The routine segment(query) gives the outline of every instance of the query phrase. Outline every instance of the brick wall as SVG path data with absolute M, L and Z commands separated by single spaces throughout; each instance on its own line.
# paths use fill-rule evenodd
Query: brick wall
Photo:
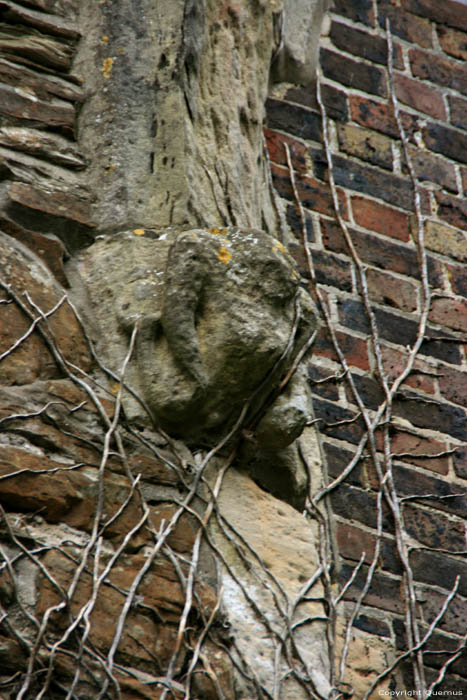
M 322 144 L 322 119 L 314 88 L 278 87 L 269 100 L 266 133 L 274 182 L 285 207 L 287 223 L 296 240 L 292 245 L 305 277 L 310 277 L 302 242 L 305 237 L 311 254 L 317 286 L 333 320 L 340 346 L 361 401 L 370 419 L 384 400 L 369 323 L 359 283 L 358 264 L 364 267 L 369 298 L 379 336 L 381 362 L 390 381 L 400 375 L 415 341 L 423 313 L 424 294 L 413 187 L 392 108 L 388 72 L 387 18 L 393 35 L 393 82 L 421 204 L 420 220 L 425 234 L 426 275 L 432 292 L 425 335 L 413 367 L 394 398 L 387 432 L 394 482 L 408 544 L 421 636 L 428 630 L 459 575 L 457 592 L 425 648 L 424 660 L 428 685 L 436 679 L 450 652 L 458 648 L 467 627 L 467 575 L 465 531 L 467 480 L 466 416 L 467 396 L 467 368 L 464 342 L 467 323 L 467 208 L 464 197 L 467 191 L 467 33 L 467 4 L 451 0 L 335 0 L 329 32 L 321 41 L 322 98 L 328 117 L 334 181 L 340 209 L 358 257 L 354 259 L 334 213 L 326 156 Z M 352 460 L 367 430 L 327 329 L 324 325 L 315 349 L 310 376 L 331 481 L 338 477 Z M 345 597 L 355 601 L 364 584 L 377 539 L 377 495 L 381 484 L 367 443 L 352 472 L 329 494 L 340 557 L 337 578 L 344 584 L 365 550 L 365 563 Z M 394 516 L 383 500 L 383 533 L 373 581 L 355 624 L 364 631 L 390 639 L 401 652 L 409 647 L 404 622 L 403 566 L 396 547 Z M 467 658 L 464 652 L 450 665 L 436 689 L 467 691 Z M 410 662 L 403 667 L 405 688 L 415 688 Z M 382 428 L 375 431 L 376 448 L 384 468 Z M 286 146 L 295 172 L 291 178 Z

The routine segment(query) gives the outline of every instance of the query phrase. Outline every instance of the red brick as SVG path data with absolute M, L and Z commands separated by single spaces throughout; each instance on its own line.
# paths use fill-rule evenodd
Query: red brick
M 461 372 L 444 365 L 439 368 L 439 383 L 440 391 L 443 397 L 452 402 L 467 407 L 467 372 Z
M 325 77 L 352 88 L 384 97 L 387 93 L 387 89 L 385 73 L 383 69 L 371 64 L 364 63 L 359 60 L 353 60 L 348 57 L 336 52 L 323 48 L 320 52 L 320 64 Z
M 366 198 L 362 196 L 355 195 L 351 197 L 351 202 L 354 219 L 356 224 L 362 227 L 399 240 L 406 242 L 410 241 L 410 232 L 409 215 L 394 208 Z
M 440 44 L 445 52 L 458 59 L 467 61 L 467 34 L 461 31 L 459 31 L 441 25 L 437 28 Z
M 409 50 L 409 55 L 412 74 L 422 80 L 427 80 L 444 88 L 451 88 L 467 95 L 467 67 L 450 59 L 444 58 L 433 52 L 428 52 L 415 48 Z
M 369 370 L 368 350 L 366 341 L 356 336 L 340 331 L 336 331 L 337 340 L 349 366 L 359 368 L 363 370 Z M 314 349 L 314 354 L 326 357 L 337 363 L 339 360 L 327 331 L 324 327 L 319 334 Z
M 429 320 L 440 325 L 461 331 L 467 331 L 467 300 L 463 299 L 443 298 L 437 298 L 433 300 L 429 316 Z
M 420 81 L 411 79 L 405 75 L 397 74 L 395 81 L 396 96 L 400 101 L 416 110 L 421 111 L 438 119 L 447 119 L 447 114 L 441 93 L 435 88 Z
M 405 381 L 403 386 L 409 386 L 427 393 L 434 394 L 436 390 L 435 377 L 430 375 L 436 373 L 436 369 L 421 360 L 417 359 L 414 366 L 415 370 Z M 384 369 L 390 381 L 394 381 L 403 371 L 407 365 L 408 353 L 382 345 L 381 349 Z
M 432 35 L 430 22 L 426 19 L 407 12 L 402 12 L 400 6 L 400 0 L 379 0 L 378 5 L 378 20 L 381 27 L 385 29 L 387 18 L 390 22 L 391 34 L 398 36 L 404 40 L 428 48 L 432 48 Z
M 391 450 L 395 459 L 399 459 L 404 462 L 418 466 L 440 474 L 447 475 L 449 471 L 449 455 L 437 457 L 424 457 L 424 455 L 436 455 L 448 451 L 448 446 L 444 443 L 433 439 L 404 432 L 397 432 L 391 440 Z
M 328 216 L 334 216 L 334 211 L 331 193 L 328 185 L 312 177 L 298 176 L 296 180 L 297 191 L 303 206 L 310 209 L 315 210 Z M 275 186 L 280 195 L 291 201 L 295 201 L 293 190 L 290 180 L 288 169 L 283 167 L 272 164 L 271 169 Z M 344 217 L 347 217 L 346 200 L 344 194 L 340 192 L 339 203 Z
M 365 552 L 364 562 L 371 563 L 374 555 L 376 540 L 375 536 L 357 527 L 347 524 L 339 523 L 336 534 L 339 553 L 342 557 L 356 561 L 359 561 L 363 552 Z
M 467 201 L 463 198 L 455 197 L 436 191 L 435 196 L 438 207 L 437 213 L 439 217 L 451 225 L 462 230 L 467 230 Z
M 418 279 L 420 275 L 416 250 L 412 247 L 405 247 L 388 239 L 383 238 L 351 229 L 350 234 L 355 248 L 362 261 L 370 265 Z M 349 255 L 348 247 L 343 234 L 339 226 L 332 222 L 323 220 L 321 226 L 322 230 L 323 242 L 326 248 L 335 252 Z M 429 259 L 429 276 L 432 284 L 440 285 L 442 268 L 437 260 Z
M 284 143 L 288 145 L 293 166 L 295 170 L 302 172 L 307 171 L 306 158 L 307 147 L 303 143 L 292 137 L 266 128 L 264 131 L 270 160 L 276 163 L 287 166 L 287 160 L 285 147 Z
M 366 275 L 370 299 L 378 303 L 383 304 L 409 312 L 415 311 L 418 306 L 418 290 L 417 286 L 409 282 L 382 271 L 374 269 L 368 269 Z
M 467 13 L 464 4 L 456 0 L 444 0 L 440 3 L 439 0 L 402 0 L 402 7 L 407 10 L 440 23 L 444 24 L 467 31 Z
M 351 119 L 361 125 L 388 135 L 394 138 L 399 138 L 399 134 L 397 126 L 393 116 L 392 107 L 385 103 L 379 102 L 356 95 L 349 95 L 349 99 Z M 413 115 L 402 112 L 402 122 L 408 137 L 414 132 L 419 131 L 418 119 Z

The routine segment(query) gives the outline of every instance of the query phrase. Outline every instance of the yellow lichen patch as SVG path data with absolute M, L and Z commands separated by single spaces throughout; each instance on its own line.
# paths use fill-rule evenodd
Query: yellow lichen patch
M 109 58 L 104 59 L 103 66 L 101 69 L 105 79 L 109 79 L 112 70 L 114 59 L 111 57 L 107 57 Z
M 116 165 L 111 163 L 104 169 L 104 173 L 107 174 L 111 173 L 112 172 L 116 169 L 117 166 Z
M 288 252 L 284 245 L 279 241 L 276 241 L 275 244 L 275 249 L 276 249 L 283 253 L 287 254 Z M 273 249 L 274 251 L 274 248 Z
M 111 389 L 111 391 L 113 394 L 117 394 L 120 388 L 120 384 L 115 382 Z
M 221 246 L 218 253 L 218 260 L 223 263 L 228 264 L 232 257 L 231 253 L 228 251 L 226 247 L 222 246 Z
M 136 235 L 140 236 L 145 234 L 145 229 L 134 229 L 133 232 L 134 235 Z
M 106 35 L 103 35 L 101 38 L 101 44 L 105 45 L 106 44 L 108 43 L 109 39 L 110 38 Z
M 210 233 L 215 235 L 219 235 L 226 236 L 227 232 L 227 229 L 220 229 L 216 227 L 214 227 L 210 229 Z

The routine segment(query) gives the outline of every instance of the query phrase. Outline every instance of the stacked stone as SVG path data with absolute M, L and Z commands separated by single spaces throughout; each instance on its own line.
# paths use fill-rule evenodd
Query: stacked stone
M 79 238 L 82 243 L 91 240 L 90 196 L 81 172 L 86 164 L 76 144 L 76 124 L 79 107 L 84 98 L 81 79 L 73 73 L 73 62 L 80 34 L 77 28 L 75 3 L 67 1 L 41 0 L 20 4 L 6 0 L 0 4 L 0 166 L 1 179 L 0 220 L 3 231 L 31 247 L 52 269 L 62 284 L 66 283 L 61 264 L 66 249 L 60 239 L 66 240 L 67 248 L 73 250 Z

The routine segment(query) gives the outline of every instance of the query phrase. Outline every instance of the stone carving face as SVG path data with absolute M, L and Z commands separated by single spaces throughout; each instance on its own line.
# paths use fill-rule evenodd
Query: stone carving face
M 251 402 L 245 426 L 251 433 L 251 444 L 243 450 L 243 459 L 259 480 L 267 462 L 272 470 L 292 473 L 293 491 L 303 491 L 305 480 L 287 447 L 300 435 L 312 411 L 304 371 L 299 369 L 279 395 L 273 390 L 291 366 L 295 357 L 314 329 L 315 321 L 311 299 L 301 288 L 293 259 L 281 243 L 262 231 L 233 228 L 226 229 L 164 230 L 163 234 L 140 230 L 126 232 L 97 241 L 83 256 L 80 270 L 87 286 L 105 344 L 102 349 L 106 360 L 114 371 L 119 371 L 128 348 L 129 333 L 138 324 L 136 354 L 129 366 L 126 380 L 146 402 L 156 423 L 173 436 L 184 440 L 191 446 L 213 445 L 229 431 L 247 401 Z M 144 420 L 141 407 L 128 395 L 124 404 L 128 416 L 136 420 Z

